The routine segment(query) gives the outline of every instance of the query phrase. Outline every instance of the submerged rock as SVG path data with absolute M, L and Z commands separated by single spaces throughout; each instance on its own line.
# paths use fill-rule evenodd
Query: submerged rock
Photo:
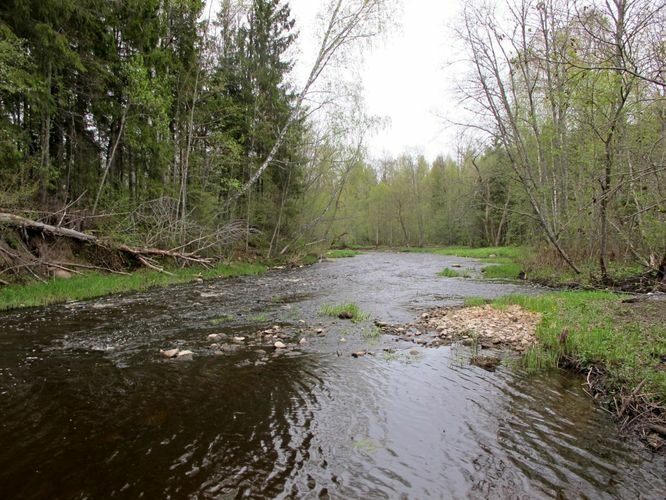
M 177 354 L 177 359 L 181 359 L 188 360 L 192 359 L 194 354 L 192 351 L 188 350 L 182 350 L 184 351 L 179 351 Z
M 489 356 L 475 355 L 470 360 L 470 364 L 477 366 L 484 369 L 488 371 L 494 371 L 501 363 L 501 359 L 495 357 Z
M 164 358 L 175 358 L 179 353 L 181 351 L 177 348 L 173 349 L 165 350 L 160 350 L 160 352 Z

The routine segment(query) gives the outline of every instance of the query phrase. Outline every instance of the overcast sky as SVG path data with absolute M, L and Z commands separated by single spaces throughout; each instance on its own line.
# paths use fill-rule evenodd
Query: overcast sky
M 390 32 L 375 48 L 366 52 L 361 74 L 368 113 L 389 118 L 389 125 L 367 141 L 372 156 L 380 157 L 386 154 L 394 156 L 404 152 L 423 153 L 430 161 L 440 154 L 454 155 L 455 148 L 454 131 L 446 125 L 442 117 L 454 115 L 456 107 L 451 90 L 455 76 L 447 63 L 456 58 L 451 41 L 450 25 L 456 16 L 460 5 L 458 0 L 403 0 L 396 14 L 398 27 Z M 324 2 L 320 0 L 290 0 L 289 3 L 300 32 L 299 41 L 302 59 L 307 60 L 306 56 L 316 50 L 314 39 L 314 22 L 317 11 Z

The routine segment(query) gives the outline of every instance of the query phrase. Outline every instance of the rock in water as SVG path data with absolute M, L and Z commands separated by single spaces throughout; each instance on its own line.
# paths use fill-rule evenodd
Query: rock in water
M 177 354 L 177 358 L 180 359 L 186 359 L 184 360 L 192 359 L 194 353 L 192 351 L 188 350 L 182 350 L 184 351 L 179 351 Z
M 286 345 L 280 341 L 276 341 L 274 344 L 274 347 L 277 349 L 281 349 L 286 348 Z
M 211 334 L 206 338 L 211 341 L 218 341 L 221 339 L 221 335 L 219 334 Z
M 245 339 L 245 337 L 235 337 L 232 339 L 236 342 L 243 342 Z
M 177 348 L 173 349 L 167 350 L 160 350 L 160 352 L 164 358 L 174 358 L 179 355 L 180 350 Z

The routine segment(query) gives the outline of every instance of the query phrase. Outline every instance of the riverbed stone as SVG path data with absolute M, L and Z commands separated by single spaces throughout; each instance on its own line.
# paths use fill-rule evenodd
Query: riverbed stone
M 186 360 L 192 359 L 194 354 L 193 351 L 189 350 L 182 350 L 177 353 L 177 359 L 181 359 Z
M 163 350 L 160 351 L 163 357 L 168 358 L 174 358 L 178 355 L 180 351 L 178 348 L 173 348 L 175 349 Z
M 279 341 L 277 341 L 274 343 L 274 347 L 277 349 L 282 349 L 286 348 L 286 346 L 283 342 Z
M 215 334 L 209 334 L 207 338 L 211 341 L 218 341 L 221 339 L 221 335 L 219 334 L 213 333 Z

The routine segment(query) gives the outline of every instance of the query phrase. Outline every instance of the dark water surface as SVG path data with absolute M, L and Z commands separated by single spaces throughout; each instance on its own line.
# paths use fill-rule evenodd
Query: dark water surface
M 423 307 L 460 302 L 466 295 L 491 297 L 519 291 L 534 292 L 517 286 L 436 277 L 436 272 L 454 264 L 475 268 L 474 261 L 433 255 L 374 253 L 291 271 L 277 269 L 263 276 L 203 283 L 57 306 L 0 314 L 0 498 L 273 498 L 662 498 L 666 497 L 665 460 L 619 438 L 612 422 L 581 390 L 581 380 L 561 373 L 534 377 L 503 366 L 495 374 L 467 364 L 464 348 L 414 349 L 414 345 L 374 336 L 371 320 L 360 324 L 323 318 L 318 312 L 321 305 L 353 301 L 380 320 L 394 322 L 412 321 Z M 289 334 L 284 343 L 296 345 L 303 336 L 307 343 L 287 352 L 272 352 L 272 340 L 253 335 L 276 324 Z M 163 359 L 158 350 L 176 347 L 194 351 L 192 361 Z M 223 334 L 222 344 L 242 346 L 237 350 L 216 355 L 207 336 L 212 333 Z M 377 354 L 356 359 L 349 354 L 362 348 Z M 391 354 L 382 353 L 387 346 L 397 350 Z

